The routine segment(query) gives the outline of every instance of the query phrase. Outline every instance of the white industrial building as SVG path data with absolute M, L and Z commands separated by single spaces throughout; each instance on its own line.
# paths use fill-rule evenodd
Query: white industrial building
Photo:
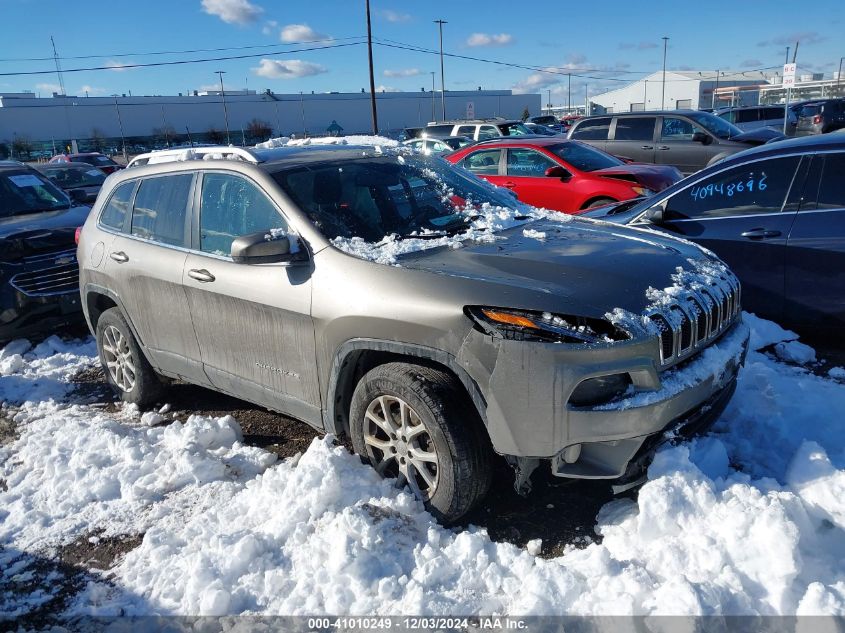
M 729 94 L 736 95 L 734 105 L 756 105 L 760 87 L 767 86 L 776 78 L 774 74 L 757 71 L 705 71 L 665 71 L 665 97 L 663 93 L 663 71 L 658 71 L 618 89 L 591 97 L 591 113 L 625 112 L 666 109 L 698 109 L 731 105 Z M 727 88 L 734 88 L 734 92 L 726 91 Z
M 108 147 L 120 147 L 122 138 L 131 143 L 148 144 L 166 133 L 167 142 L 203 142 L 212 130 L 218 135 L 225 130 L 227 117 L 232 143 L 241 143 L 251 121 L 257 119 L 265 123 L 277 135 L 310 135 L 368 133 L 372 130 L 370 93 L 277 94 L 270 92 L 238 91 L 230 93 L 209 92 L 175 96 L 123 96 L 84 97 L 56 95 L 40 98 L 31 93 L 0 94 L 0 144 L 10 147 L 23 138 L 38 153 L 60 150 L 77 140 L 80 150 L 90 149 L 90 139 L 106 140 Z M 519 118 L 526 109 L 533 115 L 541 112 L 541 96 L 537 94 L 514 94 L 509 90 L 476 90 L 445 92 L 446 117 L 452 119 L 501 116 Z M 441 119 L 441 93 L 422 92 L 378 92 L 377 99 L 380 131 L 386 131 L 424 125 L 432 119 Z

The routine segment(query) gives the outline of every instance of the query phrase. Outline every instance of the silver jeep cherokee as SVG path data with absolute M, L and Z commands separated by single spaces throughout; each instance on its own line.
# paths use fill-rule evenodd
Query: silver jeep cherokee
M 525 488 L 531 471 L 542 461 L 559 477 L 608 479 L 622 485 L 638 480 L 657 446 L 669 436 L 708 427 L 730 399 L 749 334 L 740 320 L 739 283 L 719 260 L 694 245 L 646 231 L 538 211 L 441 160 L 362 147 L 341 146 L 205 152 L 215 160 L 179 160 L 130 168 L 110 176 L 80 235 L 78 253 L 84 310 L 110 384 L 124 400 L 146 406 L 156 401 L 168 379 L 178 379 L 224 392 L 297 418 L 324 432 L 350 435 L 355 450 L 382 474 L 406 483 L 442 521 L 455 521 L 488 492 L 494 453 L 503 454 L 516 471 L 516 485 Z

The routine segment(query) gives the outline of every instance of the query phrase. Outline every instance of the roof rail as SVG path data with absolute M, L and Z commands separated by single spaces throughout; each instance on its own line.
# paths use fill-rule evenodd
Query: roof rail
M 207 146 L 205 147 L 185 148 L 165 150 L 157 150 L 136 156 L 127 164 L 127 168 L 143 165 L 194 160 L 238 160 L 256 164 L 261 161 L 251 150 L 239 147 L 223 146 Z

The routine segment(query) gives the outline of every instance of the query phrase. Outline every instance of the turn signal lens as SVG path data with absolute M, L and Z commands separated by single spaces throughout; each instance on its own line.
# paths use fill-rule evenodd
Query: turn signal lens
M 74 240 L 75 244 L 78 245 L 79 243 L 81 232 L 83 227 L 80 226 L 75 229 Z
M 482 309 L 482 313 L 491 320 L 497 322 L 520 327 L 525 327 L 533 329 L 539 329 L 533 320 L 521 315 L 503 312 L 487 309 Z

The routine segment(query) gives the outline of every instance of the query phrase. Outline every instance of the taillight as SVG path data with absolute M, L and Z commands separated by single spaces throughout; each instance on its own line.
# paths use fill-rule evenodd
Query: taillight
M 815 124 L 819 124 L 822 122 L 822 118 L 821 115 L 815 115 L 813 118 L 812 123 Z
M 74 240 L 76 245 L 78 245 L 80 240 L 81 232 L 83 227 L 80 226 L 75 229 Z

